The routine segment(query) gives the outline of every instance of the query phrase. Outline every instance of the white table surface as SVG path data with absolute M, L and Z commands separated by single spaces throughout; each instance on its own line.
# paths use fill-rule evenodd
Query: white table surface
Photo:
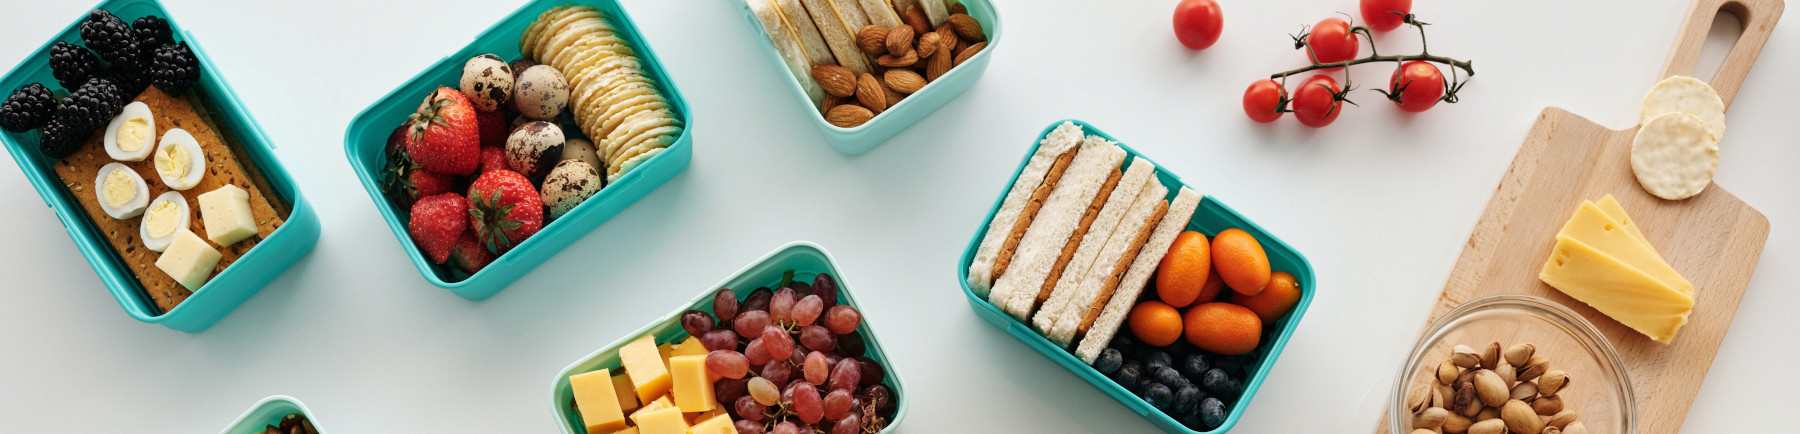
M 1418 2 L 1435 53 L 1474 59 L 1479 72 L 1459 103 L 1408 116 L 1365 90 L 1335 124 L 1315 131 L 1287 118 L 1271 126 L 1250 123 L 1240 111 L 1241 91 L 1258 77 L 1302 64 L 1286 34 L 1341 10 L 1355 14 L 1355 0 L 1288 2 L 1223 1 L 1226 31 L 1217 46 L 1196 54 L 1180 47 L 1169 29 L 1173 1 L 1126 2 L 1099 8 L 1002 0 L 1004 35 L 985 78 L 941 109 L 862 157 L 843 156 L 829 147 L 783 84 L 788 72 L 767 60 L 731 1 L 625 1 L 630 12 L 693 105 L 695 156 L 686 171 L 488 301 L 468 302 L 422 280 L 354 177 L 343 154 L 343 131 L 355 113 L 517 7 L 518 0 L 237 2 L 222 0 L 165 0 L 167 9 L 200 40 L 266 133 L 323 222 L 324 234 L 314 250 L 214 327 L 196 335 L 138 322 L 123 312 L 12 162 L 0 163 L 0 277 L 0 415 L 0 432 L 213 432 L 265 395 L 290 394 L 305 402 L 332 432 L 553 432 L 548 386 L 561 367 L 663 314 L 784 241 L 812 240 L 831 250 L 876 324 L 911 395 L 906 431 L 1019 432 L 1150 431 L 1152 425 L 971 313 L 954 277 L 957 259 L 1030 141 L 1055 119 L 1082 118 L 1125 141 L 1291 243 L 1311 259 L 1321 283 L 1309 311 L 1236 432 L 1367 432 L 1383 409 L 1389 385 L 1479 214 L 1540 108 L 1557 105 L 1617 129 L 1634 124 L 1641 94 L 1654 83 L 1688 4 L 1682 0 L 1630 1 Z M 1790 132 L 1800 66 L 1800 21 L 1793 12 L 1769 41 L 1731 110 L 1717 181 L 1768 216 L 1773 228 L 1756 273 L 1709 373 L 1684 425 L 1686 432 L 1757 432 L 1771 429 L 1800 402 L 1793 309 L 1800 308 L 1800 231 L 1800 149 Z M 16 64 L 90 5 L 82 1 L 0 0 L 0 65 Z M 1378 41 L 1389 53 L 1411 51 L 1415 35 L 1397 32 Z M 1385 82 L 1390 66 L 1356 67 L 1358 82 Z

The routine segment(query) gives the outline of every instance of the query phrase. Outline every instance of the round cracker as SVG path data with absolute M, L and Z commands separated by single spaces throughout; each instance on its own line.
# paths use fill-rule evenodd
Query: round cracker
M 1667 113 L 1652 118 L 1638 129 L 1631 149 L 1630 160 L 1634 174 L 1642 187 L 1651 194 L 1669 200 L 1679 200 L 1694 196 L 1710 185 L 1718 164 L 1718 139 L 1709 133 L 1708 126 L 1701 118 L 1685 113 Z
M 613 173 L 608 175 L 608 181 L 609 183 L 618 179 L 629 173 L 642 164 L 648 161 L 653 157 L 661 153 L 665 148 L 656 148 L 623 163 L 623 167 L 619 170 Z
M 557 33 L 550 35 L 544 48 L 546 63 L 562 68 L 564 59 L 568 57 L 575 43 L 592 33 L 602 31 L 606 28 L 603 21 L 598 18 L 590 18 L 574 21 Z
M 1654 118 L 1667 113 L 1676 112 L 1692 115 L 1705 123 L 1708 131 L 1716 141 L 1721 138 L 1725 129 L 1724 118 L 1725 106 L 1720 97 L 1708 83 L 1688 76 L 1671 76 L 1658 83 L 1647 93 L 1642 102 L 1640 122 L 1646 125 Z
M 626 124 L 631 122 L 643 114 L 667 109 L 667 105 L 659 100 L 648 96 L 629 100 L 625 103 L 615 105 L 616 109 L 611 109 L 594 119 L 596 133 L 609 136 L 617 129 L 624 128 Z
M 683 128 L 678 124 L 652 128 L 627 139 L 620 147 L 625 150 L 620 153 L 618 160 L 623 161 L 642 153 L 648 149 L 665 147 L 669 146 L 680 133 Z
M 538 17 L 523 31 L 519 42 L 521 51 L 525 56 L 535 58 L 533 51 L 536 47 L 538 41 L 538 37 L 549 23 L 554 21 L 554 17 L 560 17 L 560 14 L 565 10 L 567 6 L 557 6 L 546 10 L 538 15 Z
M 600 15 L 596 12 L 591 10 L 582 10 L 578 7 L 571 7 L 559 16 L 555 16 L 537 35 L 538 54 L 542 55 L 549 54 L 545 49 L 552 38 L 558 35 L 575 23 L 593 19 L 599 19 Z
M 633 114 L 622 122 L 617 128 L 604 132 L 607 143 L 601 157 L 609 161 L 629 149 L 624 146 L 628 139 L 651 129 L 658 127 L 676 125 L 672 116 L 667 116 L 665 110 L 646 110 Z

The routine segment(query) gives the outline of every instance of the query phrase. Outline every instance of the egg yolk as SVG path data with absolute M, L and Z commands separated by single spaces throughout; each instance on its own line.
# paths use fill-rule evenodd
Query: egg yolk
M 173 144 L 162 147 L 157 153 L 155 165 L 162 176 L 172 179 L 183 179 L 189 171 L 190 158 L 185 147 Z
M 137 191 L 136 187 L 130 176 L 126 174 L 124 170 L 113 170 L 106 176 L 102 188 L 105 199 L 109 207 L 120 207 L 136 197 Z
M 176 225 L 179 220 L 179 207 L 171 201 L 159 201 L 148 209 L 144 216 L 149 235 L 156 238 L 162 238 L 172 235 L 176 230 Z
M 140 117 L 135 117 L 127 120 L 121 125 L 116 136 L 116 141 L 120 149 L 127 152 L 134 152 L 143 148 L 147 143 L 149 125 L 147 119 Z

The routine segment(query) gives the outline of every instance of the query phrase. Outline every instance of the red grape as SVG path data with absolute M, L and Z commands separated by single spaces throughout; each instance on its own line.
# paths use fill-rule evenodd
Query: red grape
M 738 350 L 738 336 L 735 332 L 728 330 L 713 330 L 700 336 L 700 340 L 703 346 L 709 351 L 728 350 Z
M 734 402 L 734 410 L 740 419 L 755 421 L 761 421 L 766 417 L 763 413 L 766 407 L 758 402 L 752 397 L 747 395 L 738 398 Z
M 772 357 L 779 354 L 782 355 L 791 354 L 793 346 L 793 342 L 791 337 L 782 327 L 772 324 L 764 327 L 760 335 L 767 353 Z
M 808 325 L 812 325 L 822 313 L 825 306 L 821 297 L 815 294 L 806 296 L 797 302 L 791 313 L 794 321 L 803 326 Z
M 719 402 L 733 402 L 739 397 L 746 396 L 748 379 L 721 379 L 714 383 L 715 397 Z
M 835 349 L 836 345 L 836 337 L 827 328 L 817 325 L 803 327 L 800 337 L 800 342 L 807 348 L 818 351 L 830 351 Z
M 865 387 L 861 393 L 861 400 L 866 404 L 872 407 L 879 413 L 885 415 L 890 415 L 896 408 L 893 399 L 893 391 L 886 386 L 881 384 L 876 384 Z
M 745 338 L 754 338 L 760 336 L 764 327 L 771 324 L 770 318 L 768 312 L 758 311 L 746 311 L 738 316 L 734 321 L 733 328 L 739 335 Z
M 864 355 L 866 351 L 866 346 L 863 338 L 859 331 L 838 336 L 838 344 L 837 349 L 839 354 L 848 357 L 854 357 Z
M 862 382 L 862 376 L 860 364 L 855 359 L 845 358 L 836 363 L 830 375 L 830 389 L 854 390 Z
M 798 426 L 791 422 L 782 422 L 774 427 L 772 434 L 801 434 Z
M 838 293 L 837 282 L 830 274 L 822 272 L 815 276 L 812 284 L 813 294 L 821 297 L 824 306 L 833 306 L 838 304 Z
M 747 344 L 743 354 L 748 358 L 749 363 L 757 365 L 761 365 L 767 363 L 771 358 L 767 351 L 765 346 L 760 337 L 751 341 Z
M 780 384 L 788 382 L 791 378 L 794 370 L 793 366 L 784 360 L 772 360 L 763 367 L 759 375 L 766 378 L 773 383 Z
M 772 294 L 770 289 L 764 287 L 752 291 L 739 305 L 738 313 L 753 311 L 767 311 L 770 298 Z
M 791 312 L 796 302 L 796 296 L 794 290 L 789 288 L 782 288 L 774 293 L 769 304 L 769 312 L 776 321 L 787 321 L 791 320 Z
M 825 417 L 828 419 L 841 419 L 851 409 L 854 399 L 849 391 L 839 389 L 828 393 L 823 400 L 825 411 Z
M 724 321 L 728 321 L 734 318 L 738 311 L 738 301 L 734 292 L 727 288 L 721 288 L 715 294 L 712 309 L 715 317 L 719 320 Z
M 690 309 L 684 312 L 680 317 L 679 321 L 684 330 L 691 336 L 701 336 L 713 329 L 714 321 L 710 315 L 703 311 Z
M 802 382 L 793 387 L 793 408 L 797 416 L 805 423 L 812 424 L 819 422 L 823 417 L 823 407 L 820 395 L 816 388 L 810 383 Z
M 717 350 L 709 353 L 705 360 L 708 371 L 726 378 L 737 379 L 743 378 L 749 372 L 749 362 L 746 356 L 735 351 L 727 350 Z
M 833 334 L 847 334 L 855 330 L 861 323 L 861 317 L 860 312 L 856 309 L 847 305 L 840 305 L 831 307 L 826 313 L 823 323 Z
M 858 361 L 863 373 L 861 383 L 865 385 L 876 384 L 881 383 L 885 377 L 885 368 L 873 359 L 865 356 L 858 356 L 853 359 Z
M 736 430 L 739 434 L 764 434 L 763 425 L 755 421 L 743 420 L 740 419 L 734 423 Z
M 814 351 L 806 357 L 803 368 L 803 374 L 807 381 L 823 384 L 828 378 L 830 366 L 827 363 L 825 355 L 820 352 Z
M 860 415 L 851 414 L 837 421 L 831 431 L 831 434 L 857 434 L 861 432 L 862 427 Z
M 778 401 L 780 392 L 774 384 L 767 379 L 762 377 L 752 377 L 746 385 L 749 396 L 753 396 L 756 402 L 765 406 L 775 405 Z
M 788 360 L 793 365 L 798 366 L 803 364 L 807 356 L 811 351 L 803 346 L 796 345 L 791 356 Z

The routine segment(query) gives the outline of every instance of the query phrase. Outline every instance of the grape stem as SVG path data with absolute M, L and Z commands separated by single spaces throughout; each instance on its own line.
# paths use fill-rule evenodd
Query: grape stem
M 1303 67 L 1271 74 L 1269 78 L 1281 80 L 1284 85 L 1287 77 L 1310 71 L 1344 67 L 1366 63 L 1381 62 L 1403 63 L 1408 61 L 1419 60 L 1443 64 L 1450 66 L 1451 77 L 1447 82 L 1445 95 L 1441 99 L 1448 103 L 1454 103 L 1458 100 L 1456 94 L 1474 73 L 1471 60 L 1458 60 L 1448 57 L 1429 54 L 1424 26 L 1430 24 L 1417 20 L 1413 14 L 1404 14 L 1403 22 L 1417 28 L 1420 35 L 1421 48 L 1419 54 L 1409 55 L 1380 55 L 1375 47 L 1371 30 L 1365 26 L 1354 26 L 1349 30 L 1354 34 L 1361 34 L 1367 40 L 1370 52 L 1369 56 L 1350 60 L 1325 63 L 1319 62 L 1314 53 L 1308 49 L 1310 65 Z M 1304 49 L 1308 45 L 1305 40 L 1310 33 L 1304 25 L 1299 35 L 1290 35 L 1294 40 L 1296 49 Z M 1348 87 L 1348 68 L 1345 68 L 1346 94 Z M 1459 68 L 1466 74 L 1459 78 L 1457 74 Z M 1339 96 L 1338 101 L 1349 101 Z M 1389 94 L 1390 100 L 1398 96 Z

